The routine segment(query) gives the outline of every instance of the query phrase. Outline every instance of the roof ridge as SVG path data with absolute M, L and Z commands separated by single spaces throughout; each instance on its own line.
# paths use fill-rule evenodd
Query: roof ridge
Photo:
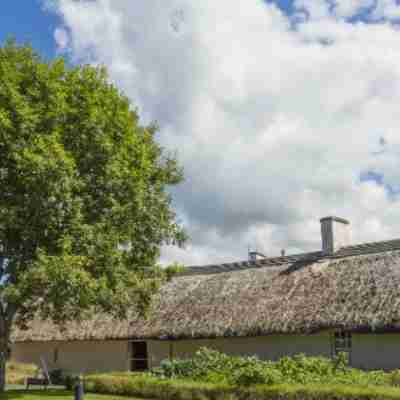
M 367 242 L 346 246 L 340 249 L 332 255 L 323 254 L 322 251 L 315 251 L 275 257 L 269 257 L 253 261 L 246 260 L 226 263 L 191 266 L 186 267 L 184 271 L 178 274 L 179 276 L 196 275 L 209 275 L 226 272 L 236 271 L 246 269 L 252 269 L 266 267 L 276 267 L 301 261 L 311 261 L 319 259 L 334 259 L 373 254 L 387 252 L 396 250 L 400 250 L 400 238 L 374 242 Z
M 388 240 L 371 242 L 364 242 L 356 244 L 345 246 L 341 249 L 340 250 L 356 248 L 362 247 L 379 245 L 386 244 L 391 244 L 397 242 L 399 242 L 400 244 L 400 238 L 395 238 L 397 239 L 392 239 Z
M 291 263 L 298 261 L 307 261 L 322 257 L 322 251 L 315 251 L 313 252 L 301 253 L 275 257 L 269 257 L 253 261 L 241 261 L 217 264 L 210 264 L 202 266 L 187 266 L 184 271 L 177 275 L 202 275 L 226 272 L 234 271 L 243 269 L 247 269 L 278 266 Z

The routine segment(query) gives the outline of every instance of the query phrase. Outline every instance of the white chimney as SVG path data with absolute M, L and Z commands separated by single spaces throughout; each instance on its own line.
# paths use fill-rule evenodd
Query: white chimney
M 321 224 L 322 246 L 322 252 L 325 254 L 331 255 L 341 248 L 350 245 L 351 239 L 350 225 L 349 221 L 341 218 L 331 216 L 320 219 Z

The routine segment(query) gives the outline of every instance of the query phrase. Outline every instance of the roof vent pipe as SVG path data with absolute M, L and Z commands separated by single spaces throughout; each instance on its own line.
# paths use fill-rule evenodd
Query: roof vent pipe
M 324 254 L 331 255 L 340 249 L 351 244 L 351 236 L 350 225 L 349 221 L 341 218 L 330 216 L 321 219 L 321 221 L 322 251 Z

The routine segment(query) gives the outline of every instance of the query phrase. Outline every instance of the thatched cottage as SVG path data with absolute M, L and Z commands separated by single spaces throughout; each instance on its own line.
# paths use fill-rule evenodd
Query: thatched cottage
M 218 265 L 188 268 L 165 285 L 157 296 L 152 314 L 148 320 L 115 321 L 102 316 L 80 324 L 71 324 L 66 331 L 61 331 L 48 322 L 35 321 L 27 331 L 16 331 L 13 338 L 12 358 L 18 361 L 38 363 L 41 357 L 45 359 L 50 368 L 61 368 L 76 372 L 128 370 L 141 370 L 158 365 L 162 359 L 188 357 L 203 345 L 233 354 L 256 355 L 263 359 L 273 359 L 302 352 L 311 355 L 331 356 L 341 351 L 347 351 L 353 366 L 371 369 L 391 369 L 400 367 L 400 240 L 354 245 L 350 245 L 350 224 L 343 219 L 329 217 L 321 220 L 322 249 L 316 252 Z

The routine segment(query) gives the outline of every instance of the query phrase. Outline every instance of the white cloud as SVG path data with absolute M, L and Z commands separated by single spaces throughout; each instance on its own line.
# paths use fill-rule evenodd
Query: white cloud
M 373 15 L 373 17 L 378 19 L 399 20 L 400 18 L 400 7 L 399 3 L 395 0 L 378 0 L 377 5 Z
M 363 11 L 375 7 L 375 0 L 335 0 L 333 10 L 335 15 L 339 17 L 351 17 L 358 14 Z
M 69 39 L 68 32 L 63 28 L 57 27 L 54 31 L 54 39 L 56 43 L 57 47 L 57 51 L 62 52 L 64 52 L 68 47 L 69 43 Z
M 165 147 L 177 150 L 186 172 L 186 182 L 174 191 L 175 204 L 193 239 L 185 252 L 168 248 L 164 250 L 163 261 L 176 259 L 197 264 L 244 258 L 249 244 L 270 255 L 279 254 L 281 247 L 293 252 L 319 248 L 319 217 L 332 214 L 352 219 L 354 241 L 376 240 L 399 236 L 400 207 L 397 198 L 390 196 L 384 186 L 370 181 L 360 182 L 360 174 L 370 170 L 384 174 L 386 184 L 399 185 L 400 137 L 396 131 L 400 121 L 398 106 L 400 99 L 400 43 L 396 27 L 386 22 L 349 24 L 342 17 L 357 13 L 369 4 L 368 0 L 346 3 L 339 0 L 329 6 L 325 0 L 298 0 L 296 4 L 310 15 L 293 30 L 290 19 L 275 6 L 258 0 L 218 1 L 172 0 L 139 2 L 128 0 L 108 0 L 86 1 L 58 0 L 58 10 L 70 35 L 70 50 L 74 59 L 106 64 L 112 77 L 139 107 L 143 121 L 157 120 L 161 128 L 159 139 Z

